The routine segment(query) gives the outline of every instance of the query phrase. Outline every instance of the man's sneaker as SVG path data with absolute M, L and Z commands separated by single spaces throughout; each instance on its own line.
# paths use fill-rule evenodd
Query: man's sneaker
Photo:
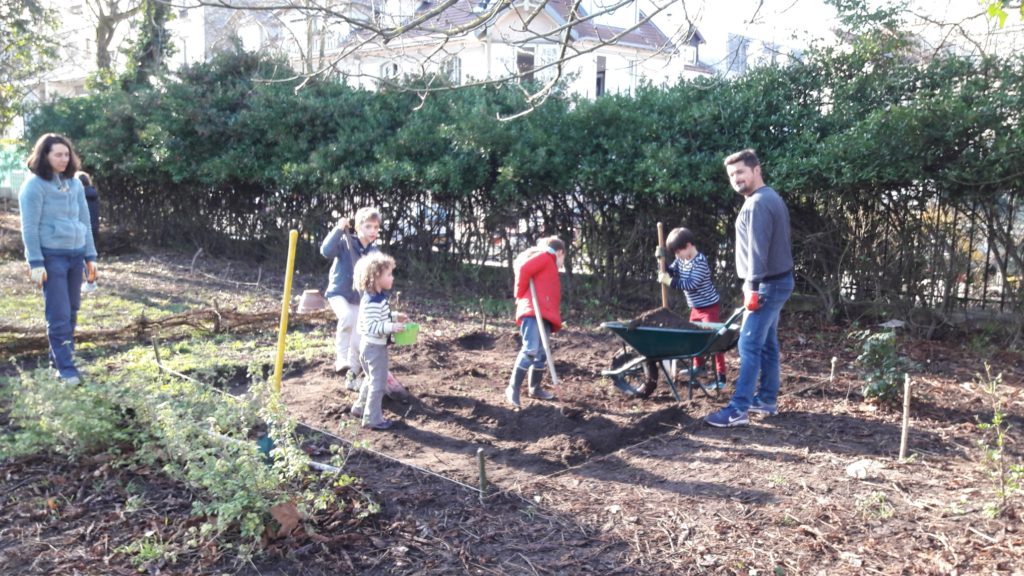
M 556 397 L 551 393 L 541 387 L 535 388 L 529 388 L 529 397 L 542 400 L 552 400 Z
M 346 388 L 351 391 L 360 391 L 361 382 L 361 378 L 354 376 L 353 372 L 350 370 L 345 374 L 346 384 Z
M 391 428 L 394 422 L 384 419 L 377 423 L 371 423 L 365 422 L 362 424 L 362 428 L 372 430 L 386 430 Z
M 354 405 L 350 410 L 350 412 L 353 416 L 362 418 L 363 413 L 363 408 L 360 406 Z
M 769 404 L 761 402 L 756 396 L 748 410 L 754 413 L 772 416 L 778 414 L 777 404 Z
M 334 366 L 334 371 L 337 375 L 342 377 L 346 376 L 350 369 L 349 364 L 339 363 L 336 362 Z
M 728 406 L 705 417 L 705 422 L 709 425 L 716 427 L 729 427 L 744 426 L 749 424 L 747 412 L 742 412 Z

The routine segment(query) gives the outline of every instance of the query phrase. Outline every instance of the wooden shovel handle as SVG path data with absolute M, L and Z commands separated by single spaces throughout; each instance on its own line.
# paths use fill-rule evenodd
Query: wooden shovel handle
M 658 246 L 665 250 L 665 240 L 663 222 L 657 222 Z M 661 283 L 661 289 L 662 307 L 668 308 L 668 287 Z M 659 274 L 665 270 L 665 256 L 659 256 Z

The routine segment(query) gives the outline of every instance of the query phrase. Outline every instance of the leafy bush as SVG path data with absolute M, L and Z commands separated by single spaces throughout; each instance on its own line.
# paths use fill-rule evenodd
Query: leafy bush
M 10 405 L 10 418 L 15 432 L 0 436 L 0 458 L 9 458 L 49 450 L 64 454 L 71 458 L 113 449 L 122 444 L 132 444 L 141 439 L 140 431 L 125 425 L 123 409 L 97 386 L 68 386 L 45 370 L 20 372 L 16 377 L 8 378 L 0 390 L 6 391 Z
M 895 330 L 875 332 L 865 330 L 851 333 L 850 337 L 862 341 L 862 351 L 856 360 L 858 366 L 862 369 L 861 376 L 865 383 L 863 391 L 864 398 L 884 403 L 895 403 L 902 398 L 905 375 L 915 367 L 914 363 L 899 354 Z
M 66 387 L 46 371 L 23 372 L 4 386 L 10 409 L 11 429 L 0 438 L 0 457 L 9 458 L 44 450 L 55 450 L 73 458 L 83 454 L 108 451 L 120 456 L 120 465 L 159 466 L 166 475 L 187 484 L 196 495 L 192 511 L 205 522 L 190 533 L 189 545 L 200 546 L 217 539 L 220 546 L 236 547 L 242 559 L 257 551 L 268 530 L 274 534 L 278 521 L 271 509 L 284 504 L 294 508 L 294 517 L 301 518 L 335 504 L 337 491 L 355 480 L 344 473 L 329 478 L 310 470 L 308 456 L 300 447 L 294 424 L 266 381 L 253 376 L 249 393 L 240 398 L 224 394 L 201 382 L 167 375 L 134 349 L 120 356 L 121 369 L 90 376 L 81 387 Z M 121 551 L 144 562 L 156 548 L 152 542 L 140 542 Z M 269 438 L 270 450 L 260 450 L 259 438 Z M 250 375 L 263 372 L 260 366 L 251 366 Z M 361 508 L 375 510 L 372 501 Z

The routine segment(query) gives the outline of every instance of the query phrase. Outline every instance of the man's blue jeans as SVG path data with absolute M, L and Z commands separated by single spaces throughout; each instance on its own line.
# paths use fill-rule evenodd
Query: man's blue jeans
M 781 309 L 794 290 L 794 277 L 791 273 L 779 279 L 761 282 L 758 289 L 760 308 L 753 312 L 747 311 L 740 335 L 738 346 L 741 364 L 735 391 L 730 402 L 730 407 L 742 412 L 747 411 L 756 395 L 762 404 L 776 404 L 780 385 L 780 355 L 777 331 Z
M 523 317 L 520 327 L 520 331 L 522 338 L 522 346 L 518 354 L 515 362 L 515 366 L 520 369 L 527 370 L 532 366 L 538 370 L 542 370 L 545 365 L 546 355 L 543 347 L 538 323 L 535 317 L 531 316 Z M 545 320 L 546 327 L 550 332 L 551 324 Z
M 55 255 L 44 250 L 44 266 L 46 270 L 47 278 L 43 285 L 47 331 L 50 348 L 50 359 L 62 378 L 68 378 L 79 375 L 73 360 L 74 336 L 81 299 L 81 287 L 83 282 L 84 254 L 72 255 Z

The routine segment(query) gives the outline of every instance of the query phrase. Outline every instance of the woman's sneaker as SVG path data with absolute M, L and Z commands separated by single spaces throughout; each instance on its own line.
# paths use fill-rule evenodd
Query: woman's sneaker
M 728 406 L 720 410 L 705 417 L 705 422 L 709 425 L 716 427 L 729 427 L 744 426 L 749 424 L 747 412 L 742 412 Z
M 751 405 L 748 410 L 750 412 L 771 416 L 778 414 L 777 404 L 769 404 L 761 402 L 759 398 L 755 397 Z

